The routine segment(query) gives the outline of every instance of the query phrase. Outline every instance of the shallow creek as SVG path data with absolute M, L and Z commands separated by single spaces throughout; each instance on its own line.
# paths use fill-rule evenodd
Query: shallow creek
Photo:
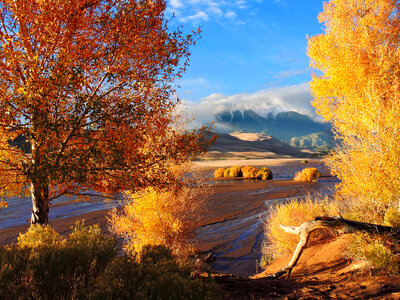
M 274 174 L 274 179 L 270 181 L 228 180 L 221 180 L 214 183 L 215 188 L 211 198 L 210 209 L 207 218 L 208 222 L 197 230 L 198 247 L 203 253 L 211 252 L 216 256 L 216 260 L 212 267 L 213 271 L 242 276 L 250 276 L 258 272 L 258 263 L 261 258 L 261 247 L 264 240 L 263 224 L 268 221 L 268 209 L 277 203 L 298 198 L 303 198 L 310 195 L 316 197 L 331 194 L 334 186 L 339 180 L 330 176 L 326 167 L 322 164 L 304 165 L 298 163 L 281 166 L 271 167 Z M 291 180 L 296 172 L 306 167 L 317 167 L 322 176 L 317 183 L 299 183 Z

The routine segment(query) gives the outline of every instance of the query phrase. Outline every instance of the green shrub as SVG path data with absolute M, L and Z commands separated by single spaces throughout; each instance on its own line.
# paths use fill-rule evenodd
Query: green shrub
M 54 229 L 49 226 L 45 226 L 39 224 L 33 225 L 29 227 L 26 233 L 20 233 L 18 239 L 18 244 L 17 242 L 19 248 L 23 248 L 36 249 L 44 247 L 52 247 L 50 248 L 56 247 L 56 248 L 65 246 L 65 239 L 60 236 Z
M 224 177 L 224 175 L 225 169 L 223 168 L 218 168 L 220 169 L 216 169 L 214 172 L 214 177 L 216 178 L 220 178 Z
M 130 260 L 125 257 L 119 257 L 108 267 L 100 281 L 96 282 L 88 298 L 99 299 L 218 299 L 221 297 L 216 284 L 213 279 L 209 278 L 200 279 L 191 278 L 192 271 L 190 268 L 181 266 L 177 263 L 170 250 L 162 246 L 145 246 L 139 259 L 140 263 Z
M 314 182 L 319 178 L 320 174 L 319 171 L 315 168 L 306 168 L 296 174 L 294 178 L 295 182 L 296 181 Z
M 360 260 L 365 261 L 374 269 L 378 271 L 382 271 L 391 274 L 398 274 L 400 270 L 400 262 L 397 254 L 396 256 L 391 249 L 396 244 L 387 237 L 382 237 L 372 236 L 368 234 L 362 233 L 357 233 L 352 235 L 350 242 L 348 246 L 348 250 L 351 257 L 356 260 Z
M 268 168 L 262 168 L 258 170 L 257 178 L 259 178 L 265 180 L 269 180 L 273 179 L 273 175 L 272 171 Z
M 251 166 L 244 166 L 246 167 L 242 167 L 243 178 L 253 179 L 258 178 L 259 172 L 260 171 L 256 168 Z
M 116 255 L 115 242 L 111 239 L 101 235 L 98 226 L 83 227 L 83 224 L 78 224 L 70 235 L 70 239 L 63 238 L 49 226 L 34 225 L 30 227 L 26 233 L 19 236 L 18 244 L 10 247 L 2 247 L 0 261 L 2 268 L 0 273 L 1 291 L 6 295 L 12 295 L 17 290 L 18 298 L 53 299 L 71 299 L 83 295 L 91 279 L 100 275 Z M 15 273 L 11 276 L 10 272 Z

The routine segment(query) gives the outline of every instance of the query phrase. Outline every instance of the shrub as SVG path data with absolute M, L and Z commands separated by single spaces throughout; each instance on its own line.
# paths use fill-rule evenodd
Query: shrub
M 222 298 L 213 278 L 204 279 L 192 278 L 192 269 L 190 265 L 180 266 L 170 250 L 161 246 L 144 246 L 140 258 L 141 264 L 125 256 L 116 256 L 115 247 L 115 241 L 100 234 L 99 226 L 84 227 L 82 223 L 78 223 L 67 239 L 62 237 L 48 226 L 35 226 L 19 238 L 24 241 L 22 245 L 0 246 L 0 299 L 217 299 Z M 47 240 L 58 242 L 47 244 L 34 243 L 33 236 L 42 241 Z
M 351 240 L 349 244 L 348 249 L 350 255 L 353 259 L 365 261 L 374 269 L 378 271 L 386 272 L 392 274 L 398 274 L 400 269 L 400 262 L 398 256 L 395 255 L 390 248 L 392 248 L 395 244 L 387 237 L 382 237 L 372 236 L 368 234 L 362 233 L 357 233 L 351 236 Z
M 259 170 L 257 168 L 250 166 L 244 166 L 246 167 L 242 167 L 243 178 L 253 179 L 258 178 L 259 174 Z
M 224 170 L 223 177 L 227 177 L 225 178 L 230 177 L 230 172 L 229 168 L 228 168 Z
M 121 209 L 114 209 L 111 214 L 110 220 L 111 228 L 113 232 L 124 237 L 124 249 L 133 257 L 141 253 L 144 245 L 162 245 L 171 248 L 174 254 L 182 258 L 189 256 L 193 250 L 190 244 L 190 240 L 198 226 L 199 222 L 203 216 L 206 208 L 207 190 L 201 187 L 192 187 L 182 186 L 177 189 L 158 191 L 152 188 L 149 188 L 143 191 L 128 195 Z
M 400 210 L 397 208 L 393 207 L 389 207 L 386 212 L 384 218 L 384 224 L 388 226 L 396 227 L 400 227 Z
M 242 167 L 234 166 L 229 168 L 229 177 L 233 177 L 234 178 L 238 177 L 242 177 L 243 173 L 242 175 Z
M 54 229 L 49 226 L 45 226 L 38 224 L 36 224 L 29 227 L 26 233 L 20 233 L 18 239 L 18 247 L 23 248 L 35 249 L 45 247 L 60 247 L 65 246 L 65 239 L 60 236 Z
M 144 246 L 138 260 L 130 260 L 125 257 L 119 257 L 107 268 L 103 277 L 95 285 L 88 298 L 101 299 L 220 299 L 221 297 L 216 284 L 212 278 L 205 279 L 191 278 L 192 269 L 178 264 L 171 251 L 163 246 Z
M 305 200 L 294 200 L 289 202 L 276 205 L 270 212 L 264 223 L 264 230 L 266 238 L 263 246 L 262 253 L 261 267 L 265 267 L 272 259 L 286 253 L 292 253 L 296 246 L 299 240 L 298 236 L 293 234 L 284 232 L 282 228 L 278 225 L 282 224 L 289 226 L 299 226 L 304 222 L 312 220 L 317 216 L 332 215 L 338 215 L 338 205 L 325 199 L 321 201 L 315 201 L 309 198 Z M 321 235 L 326 237 L 326 232 Z M 318 232 L 313 233 L 314 237 Z
M 261 168 L 258 173 L 257 175 L 257 179 L 258 178 L 265 180 L 271 180 L 273 178 L 273 174 L 271 170 L 268 168 Z
M 223 168 L 218 168 L 220 169 L 216 169 L 214 172 L 214 177 L 216 178 L 220 178 L 224 177 L 224 175 L 225 169 Z
M 9 298 L 61 299 L 82 298 L 92 279 L 102 274 L 108 263 L 112 261 L 116 255 L 115 242 L 111 239 L 101 235 L 98 227 L 94 226 L 84 228 L 82 223 L 73 232 L 68 239 L 62 237 L 49 226 L 33 225 L 25 234 L 21 234 L 17 245 L 1 248 L 0 255 L 0 262 L 2 266 L 0 273 L 0 298 L 5 295 Z
M 306 168 L 296 174 L 294 178 L 295 182 L 296 181 L 314 182 L 319 178 L 320 174 L 319 171 L 315 168 Z

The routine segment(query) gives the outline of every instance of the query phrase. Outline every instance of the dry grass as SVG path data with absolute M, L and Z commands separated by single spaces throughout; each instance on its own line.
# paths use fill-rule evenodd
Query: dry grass
M 304 222 L 309 221 L 318 216 L 331 215 L 337 215 L 339 210 L 336 202 L 331 202 L 326 199 L 322 199 L 321 201 L 313 200 L 310 197 L 305 200 L 295 200 L 285 203 L 279 204 L 274 208 L 273 208 L 264 224 L 264 231 L 267 239 L 264 244 L 262 250 L 262 259 L 260 265 L 261 267 L 265 267 L 271 260 L 284 254 L 293 252 L 299 240 L 299 236 L 284 232 L 279 225 L 281 224 L 289 226 L 299 226 Z

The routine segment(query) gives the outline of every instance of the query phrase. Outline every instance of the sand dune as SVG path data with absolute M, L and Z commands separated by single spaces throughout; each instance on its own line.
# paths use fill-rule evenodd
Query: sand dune
M 218 134 L 218 138 L 215 144 L 210 148 L 208 153 L 204 157 L 204 159 L 255 159 L 278 158 L 308 157 L 312 156 L 312 153 L 298 149 L 265 134 L 259 133 L 255 133 L 235 132 L 228 134 Z

